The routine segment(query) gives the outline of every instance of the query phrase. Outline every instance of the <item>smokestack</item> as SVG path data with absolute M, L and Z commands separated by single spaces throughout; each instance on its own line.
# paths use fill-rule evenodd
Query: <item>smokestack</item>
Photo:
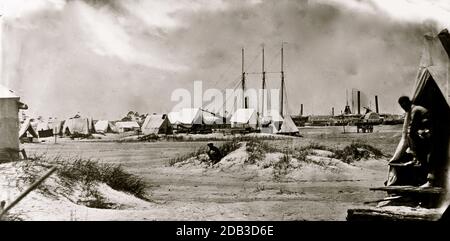
M 300 116 L 303 116 L 303 104 L 301 104 L 300 112 Z
M 375 96 L 375 103 L 376 113 L 379 114 L 378 98 L 378 96 Z
M 334 107 L 332 107 L 332 116 L 334 116 Z
M 357 103 L 358 107 L 357 105 L 358 110 L 358 114 L 361 114 L 360 109 L 360 92 L 358 89 L 357 94 Z

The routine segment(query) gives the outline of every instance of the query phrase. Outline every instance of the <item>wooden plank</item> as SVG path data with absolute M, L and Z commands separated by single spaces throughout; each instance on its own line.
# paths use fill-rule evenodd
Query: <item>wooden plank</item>
M 446 193 L 445 189 L 438 187 L 428 187 L 424 188 L 413 186 L 386 186 L 382 187 L 370 188 L 370 190 L 375 191 L 383 191 L 395 193 L 407 193 L 414 194 L 412 193 L 419 194 L 444 194 Z
M 389 210 L 381 208 L 369 208 L 365 209 L 361 208 L 359 209 L 349 209 L 347 212 L 347 220 L 350 221 L 435 221 L 440 219 L 441 215 L 440 213 L 434 210 L 424 211 L 421 212 L 412 210 L 402 211 Z
M 394 200 L 402 198 L 402 196 L 394 196 L 390 197 L 386 197 L 382 199 L 375 200 L 369 201 L 364 202 L 363 204 L 368 204 L 375 203 L 379 202 L 386 201 Z
M 421 167 L 420 163 L 415 163 L 412 161 L 404 163 L 391 163 L 387 164 L 390 166 L 401 167 Z

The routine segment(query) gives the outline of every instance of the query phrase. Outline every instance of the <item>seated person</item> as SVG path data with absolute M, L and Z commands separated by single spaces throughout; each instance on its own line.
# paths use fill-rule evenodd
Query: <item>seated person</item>
M 216 147 L 215 147 L 213 143 L 208 143 L 209 151 L 208 149 L 207 154 L 213 165 L 219 162 L 222 158 L 223 157 L 221 151 Z

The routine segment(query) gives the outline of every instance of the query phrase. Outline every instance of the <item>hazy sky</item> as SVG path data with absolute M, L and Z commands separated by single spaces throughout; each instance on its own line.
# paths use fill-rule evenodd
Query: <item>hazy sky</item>
M 131 109 L 144 113 L 169 112 L 176 103 L 170 100 L 171 92 L 177 88 L 192 89 L 194 80 L 204 80 L 204 88 L 214 87 L 222 89 L 233 87 L 240 75 L 241 47 L 245 47 L 247 72 L 255 72 L 261 69 L 261 44 L 266 46 L 266 71 L 279 71 L 280 59 L 279 50 L 281 42 L 285 41 L 285 68 L 290 112 L 296 115 L 302 102 L 305 114 L 328 114 L 333 106 L 338 114 L 344 108 L 346 89 L 359 88 L 371 99 L 378 94 L 381 112 L 400 112 L 395 100 L 402 94 L 411 94 L 423 43 L 422 35 L 450 26 L 450 2 L 446 0 L 423 1 L 415 0 L 316 0 L 280 1 L 258 0 L 248 1 L 230 0 L 159 0 L 84 0 L 0 0 L 0 10 L 3 15 L 3 73 L 1 83 L 15 90 L 28 105 L 30 115 L 67 117 L 77 112 L 99 119 L 118 119 Z M 267 79 L 269 87 L 278 87 L 280 75 L 270 74 Z M 260 76 L 251 75 L 248 81 L 250 87 L 260 86 Z

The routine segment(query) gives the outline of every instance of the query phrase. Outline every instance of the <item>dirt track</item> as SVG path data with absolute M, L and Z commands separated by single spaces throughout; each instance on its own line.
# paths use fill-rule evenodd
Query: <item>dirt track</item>
M 366 178 L 349 178 L 344 181 L 328 180 L 300 181 L 279 181 L 258 177 L 253 173 L 244 170 L 240 172 L 212 169 L 181 169 L 167 166 L 168 159 L 191 151 L 196 148 L 206 144 L 206 142 L 164 142 L 142 143 L 86 142 L 72 142 L 28 144 L 23 145 L 29 155 L 46 152 L 46 155 L 75 156 L 97 159 L 103 162 L 122 164 L 127 170 L 141 176 L 148 182 L 151 199 L 161 206 L 161 216 L 156 219 L 213 220 L 345 220 L 347 208 L 359 206 L 365 201 L 383 197 L 384 193 L 371 192 L 367 188 L 382 185 L 386 175 L 386 165 L 385 160 L 358 163 Z M 375 128 L 375 133 L 371 134 L 342 133 L 342 127 L 315 128 L 301 129 L 304 137 L 289 141 L 272 141 L 274 145 L 290 145 L 294 146 L 305 145 L 312 142 L 333 146 L 343 146 L 354 141 L 369 143 L 389 154 L 394 150 L 399 138 L 400 127 L 389 127 Z M 129 218 L 131 219 L 146 219 L 145 212 Z

